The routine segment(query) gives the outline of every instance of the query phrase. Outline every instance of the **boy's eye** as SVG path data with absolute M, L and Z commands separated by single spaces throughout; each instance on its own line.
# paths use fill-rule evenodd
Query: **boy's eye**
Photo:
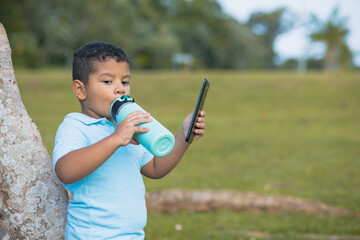
M 129 85 L 129 82 L 125 81 L 123 81 L 122 84 L 125 85 Z
M 109 80 L 104 80 L 103 82 L 106 84 L 110 84 L 112 82 Z

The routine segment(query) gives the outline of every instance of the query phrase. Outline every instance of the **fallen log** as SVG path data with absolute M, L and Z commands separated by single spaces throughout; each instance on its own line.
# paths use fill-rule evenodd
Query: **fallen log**
M 327 234 L 311 233 L 292 233 L 292 237 L 296 239 L 303 239 L 312 240 L 310 239 L 319 240 L 360 240 L 360 236 L 358 235 L 337 235 L 333 234 L 331 235 Z M 287 234 L 275 233 L 263 232 L 253 231 L 249 231 L 239 230 L 241 231 L 237 231 L 241 237 L 242 236 L 252 239 L 289 239 L 289 237 Z
M 203 212 L 219 209 L 227 209 L 235 211 L 262 212 L 279 212 L 300 213 L 314 215 L 328 215 L 332 216 L 349 215 L 353 213 L 349 210 L 344 208 L 329 205 L 324 203 L 287 196 L 275 196 L 252 193 L 244 193 L 232 191 L 214 190 L 183 190 L 175 189 L 173 190 L 166 190 L 146 194 L 147 207 L 149 212 L 163 212 L 174 213 L 180 210 Z

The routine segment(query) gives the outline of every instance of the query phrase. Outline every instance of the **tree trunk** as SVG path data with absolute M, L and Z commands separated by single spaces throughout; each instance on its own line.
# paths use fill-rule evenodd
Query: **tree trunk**
M 329 71 L 336 72 L 339 70 L 339 59 L 340 51 L 339 47 L 330 45 L 327 48 L 324 59 L 324 67 L 325 71 Z
M 51 160 L 42 141 L 41 137 L 37 128 L 28 115 L 22 102 L 16 81 L 11 59 L 11 51 L 5 29 L 0 22 L 0 239 L 63 239 L 65 230 L 67 199 L 64 189 L 53 172 Z

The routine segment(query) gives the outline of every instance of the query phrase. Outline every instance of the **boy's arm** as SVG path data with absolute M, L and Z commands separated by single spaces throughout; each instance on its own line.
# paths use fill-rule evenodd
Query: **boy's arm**
M 141 168 L 141 172 L 144 176 L 155 179 L 161 178 L 168 174 L 178 163 L 181 159 L 190 145 L 190 144 L 185 141 L 186 134 L 191 121 L 192 113 L 186 117 L 183 123 L 182 128 L 175 137 L 175 145 L 172 151 L 167 155 L 163 157 L 155 157 L 148 163 Z M 193 140 L 197 140 L 205 134 L 205 127 L 206 129 L 205 119 L 206 113 L 203 111 L 201 111 L 196 121 L 196 125 L 195 132 Z
M 60 158 L 57 162 L 55 166 L 55 171 L 58 177 L 62 182 L 66 184 L 70 184 L 78 181 L 87 176 L 93 172 L 99 167 L 115 152 L 118 147 L 112 139 L 112 136 L 110 136 L 92 145 L 76 150 L 72 151 Z
M 133 134 L 136 132 L 146 132 L 150 129 L 137 126 L 137 124 L 151 121 L 149 114 L 137 111 L 128 115 L 119 125 L 113 134 L 92 145 L 76 150 L 70 152 L 62 157 L 56 162 L 55 171 L 59 179 L 66 184 L 70 184 L 80 180 L 92 173 L 106 161 L 119 147 L 124 146 L 130 143 L 138 144 L 133 138 Z

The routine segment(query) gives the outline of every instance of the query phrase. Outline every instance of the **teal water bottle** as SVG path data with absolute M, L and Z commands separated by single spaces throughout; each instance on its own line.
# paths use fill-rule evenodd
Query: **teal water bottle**
M 147 132 L 143 133 L 138 132 L 134 134 L 134 138 L 144 147 L 151 153 L 155 156 L 160 157 L 164 156 L 171 152 L 175 144 L 175 139 L 172 133 L 162 125 L 155 119 L 152 116 L 152 121 L 150 122 L 138 124 L 138 126 L 145 127 L 151 129 Z M 147 112 L 135 103 L 134 99 L 129 96 L 122 96 L 124 97 L 115 99 L 111 106 L 110 112 L 112 117 L 118 124 L 122 121 L 131 113 L 139 110 L 145 112 Z

